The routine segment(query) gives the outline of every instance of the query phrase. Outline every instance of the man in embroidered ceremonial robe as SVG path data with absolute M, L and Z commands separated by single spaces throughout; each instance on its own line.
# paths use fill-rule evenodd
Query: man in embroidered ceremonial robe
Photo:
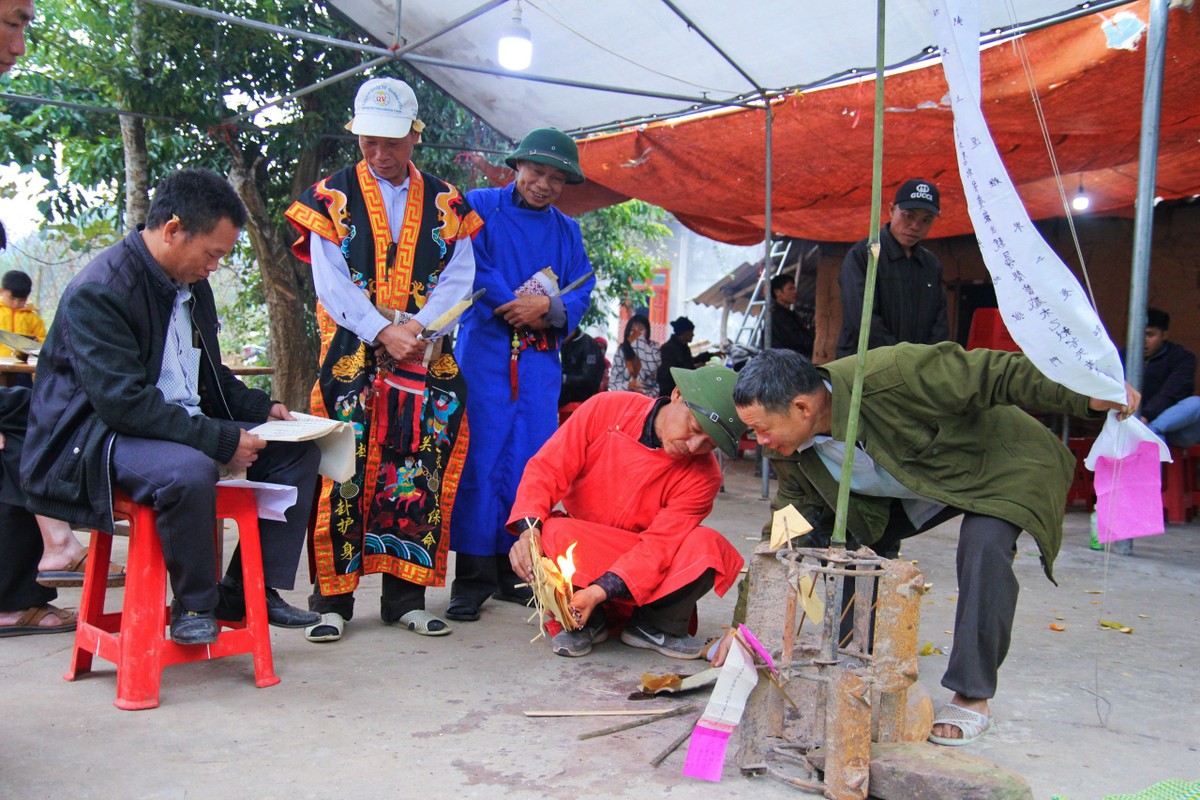
M 425 125 L 417 118 L 416 96 L 403 81 L 385 77 L 364 82 L 356 96 L 354 118 L 346 127 L 358 137 L 363 160 L 316 183 L 285 214 L 302 235 L 293 248 L 299 258 L 312 263 L 321 339 L 321 370 L 312 397 L 313 412 L 349 422 L 356 428 L 356 474 L 343 484 L 326 480 L 321 491 L 312 550 L 317 576 L 309 607 L 323 615 L 320 623 L 306 630 L 310 641 L 336 641 L 353 613 L 353 593 L 364 573 L 383 573 L 382 619 L 426 635 L 449 634 L 448 624 L 424 610 L 426 587 L 444 585 L 450 520 L 468 438 L 463 423 L 467 387 L 456 361 L 428 326 L 469 293 L 475 276 L 471 238 L 483 224 L 454 186 L 416 168 L 409 159 Z
M 713 452 L 718 447 L 733 456 L 745 426 L 735 414 L 731 396 L 736 374 L 726 367 L 710 366 L 694 370 L 674 369 L 676 387 L 669 399 L 624 392 L 600 393 L 584 403 L 529 462 L 521 481 L 507 528 L 521 537 L 509 552 L 513 570 L 525 580 L 532 580 L 531 529 L 539 529 L 543 554 L 554 560 L 576 542 L 573 607 L 583 627 L 572 632 L 549 625 L 554 653 L 571 658 L 584 655 L 608 636 L 608 611 L 631 614 L 620 638 L 625 644 L 682 659 L 700 658 L 705 642 L 690 635 L 698 599 L 713 588 L 722 596 L 735 580 L 744 561 L 733 546 L 717 532 L 702 525 L 722 484 L 721 472 Z M 551 510 L 561 500 L 567 515 L 551 515 Z
M 505 162 L 517 171 L 512 185 L 468 191 L 467 201 L 486 223 L 473 245 L 477 264 L 474 287 L 486 292 L 464 316 L 457 349 L 471 391 L 466 410 L 472 433 L 451 533 L 451 545 L 457 554 L 448 618 L 462 621 L 478 620 L 480 606 L 490 597 L 526 603 L 532 594 L 511 572 L 507 555 L 512 542 L 505 526 L 525 464 L 555 431 L 558 421 L 557 405 L 562 376 L 559 346 L 565 336 L 577 325 L 589 306 L 594 277 L 568 292 L 555 294 L 591 271 L 578 224 L 553 207 L 564 186 L 584 182 L 576 146 L 569 136 L 551 128 L 531 131 Z

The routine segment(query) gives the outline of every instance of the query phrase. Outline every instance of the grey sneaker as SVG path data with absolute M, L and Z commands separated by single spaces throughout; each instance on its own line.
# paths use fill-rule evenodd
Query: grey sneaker
M 596 610 L 582 629 L 571 631 L 564 629 L 552 637 L 551 642 L 552 649 L 555 654 L 566 657 L 581 657 L 591 652 L 593 645 L 607 641 L 608 633 L 605 617 L 602 611 Z
M 704 653 L 706 642 L 691 636 L 679 636 L 670 634 L 648 625 L 631 622 L 622 632 L 620 638 L 623 643 L 632 647 L 653 650 L 665 656 L 680 659 L 699 659 Z

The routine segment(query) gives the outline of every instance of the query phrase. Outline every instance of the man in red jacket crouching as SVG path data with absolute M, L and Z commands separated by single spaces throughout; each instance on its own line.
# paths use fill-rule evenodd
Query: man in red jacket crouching
M 734 456 L 744 428 L 731 401 L 736 374 L 729 368 L 715 366 L 692 370 L 672 369 L 677 386 L 670 397 L 654 399 L 630 392 L 604 392 L 586 401 L 527 463 L 507 527 L 521 538 L 509 552 L 513 569 L 523 580 L 533 580 L 529 540 L 531 529 L 539 529 L 544 554 L 553 560 L 574 543 L 575 591 L 571 604 L 583 626 L 577 631 L 551 630 L 553 652 L 566 657 L 581 657 L 609 635 L 605 609 L 630 615 L 620 640 L 633 647 L 652 649 L 671 658 L 693 659 L 702 656 L 705 642 L 688 634 L 698 599 L 713 588 L 722 596 L 734 582 L 744 561 L 733 546 L 717 532 L 700 524 L 711 510 L 722 481 L 715 448 Z M 567 514 L 550 514 L 560 500 Z

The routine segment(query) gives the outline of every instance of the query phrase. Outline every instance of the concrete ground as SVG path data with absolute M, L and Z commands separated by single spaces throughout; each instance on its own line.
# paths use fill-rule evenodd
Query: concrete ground
M 373 576 L 359 589 L 359 615 L 338 644 L 312 645 L 298 631 L 272 630 L 275 665 L 281 685 L 256 689 L 249 656 L 172 667 L 165 671 L 159 708 L 135 713 L 116 710 L 113 666 L 97 660 L 95 673 L 70 684 L 62 680 L 72 639 L 66 635 L 21 637 L 0 641 L 3 720 L 0 736 L 0 798 L 329 798 L 341 796 L 455 798 L 706 797 L 766 799 L 809 796 L 770 779 L 741 777 L 731 751 L 720 786 L 681 777 L 682 749 L 655 770 L 647 762 L 688 727 L 688 717 L 664 720 L 616 735 L 579 742 L 576 734 L 613 724 L 622 718 L 526 718 L 525 710 L 589 710 L 673 706 L 681 701 L 628 701 L 643 672 L 691 671 L 689 665 L 610 641 L 576 661 L 553 656 L 526 621 L 527 611 L 512 604 L 489 603 L 479 623 L 457 623 L 451 636 L 430 639 L 380 623 L 374 613 L 379 581 Z M 1088 550 L 1086 513 L 1069 513 L 1056 589 L 1041 573 L 1032 540 L 1023 536 L 1016 568 L 1023 588 L 1011 654 L 1002 671 L 993 732 L 967 750 L 1023 774 L 1040 800 L 1059 794 L 1071 800 L 1096 800 L 1110 793 L 1135 792 L 1163 779 L 1200 779 L 1200 703 L 1195 683 L 1200 644 L 1197 624 L 1200 528 L 1171 525 L 1166 535 L 1136 542 L 1132 558 Z M 916 560 L 933 587 L 924 604 L 920 640 L 948 649 L 952 644 L 956 523 L 911 540 L 903 555 Z M 748 460 L 730 464 L 726 487 L 709 522 L 747 553 L 768 510 Z M 718 635 L 731 614 L 733 595 L 701 601 L 701 635 Z M 921 678 L 939 702 L 948 695 L 939 685 L 945 656 L 921 658 Z M 445 610 L 448 588 L 430 590 L 430 610 Z M 1099 619 L 1115 620 L 1135 629 L 1128 635 L 1101 629 Z M 79 590 L 63 590 L 60 605 L 77 605 Z M 303 605 L 304 586 L 287 596 Z

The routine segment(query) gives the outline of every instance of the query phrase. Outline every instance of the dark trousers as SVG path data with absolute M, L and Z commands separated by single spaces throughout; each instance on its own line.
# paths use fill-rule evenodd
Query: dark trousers
M 635 607 L 630 620 L 630 624 L 639 624 L 652 627 L 673 635 L 680 636 L 688 635 L 691 620 L 696 610 L 696 605 L 699 599 L 713 588 L 716 571 L 710 568 L 706 570 L 696 579 L 677 590 L 645 605 Z
M 126 492 L 136 502 L 152 506 L 158 512 L 157 527 L 174 595 L 185 610 L 200 611 L 213 609 L 217 602 L 216 576 L 218 568 L 213 534 L 215 516 L 217 463 L 200 451 L 179 443 L 117 435 L 112 450 L 114 484 Z M 297 487 L 297 502 L 285 513 L 286 521 L 259 520 L 265 583 L 270 588 L 291 589 L 306 535 L 320 455 L 314 443 L 270 442 L 247 471 L 248 479 Z M 228 574 L 236 583 L 241 581 L 239 552 L 233 553 Z
M 19 486 L 19 465 L 24 437 L 15 429 L 7 431 L 5 449 L 0 451 L 0 611 L 21 611 L 50 602 L 57 597 L 57 590 L 36 584 L 37 567 L 43 553 L 43 542 L 35 516 L 24 508 L 24 495 Z M 5 399 L 12 400 L 20 396 L 7 393 Z M 24 424 L 23 414 L 19 420 L 22 429 Z
M 1012 566 L 1021 529 L 1008 521 L 948 507 L 916 530 L 907 519 L 899 503 L 895 501 L 884 538 L 872 548 L 881 555 L 892 559 L 898 555 L 901 541 L 962 515 L 956 558 L 958 589 L 953 645 L 941 684 L 946 688 L 972 699 L 990 698 L 995 696 L 998 671 L 1008 652 L 1019 591 L 1019 585 Z M 843 627 L 843 637 L 849 624 L 848 614 Z M 846 603 L 852 594 L 848 589 L 843 596 Z
M 411 611 L 425 609 L 425 601 L 426 587 L 396 577 L 385 572 L 382 576 L 381 617 L 385 622 L 395 622 Z M 337 613 L 346 620 L 352 620 L 355 600 L 353 592 L 334 595 L 321 595 L 319 582 L 313 586 L 313 592 L 309 598 L 309 610 L 321 613 Z
M 512 593 L 516 585 L 524 582 L 513 572 L 508 554 L 479 556 L 458 552 L 456 556 L 455 577 L 451 585 L 451 598 L 465 600 L 476 606 L 480 606 L 497 591 Z
M 23 507 L 0 502 L 0 611 L 21 611 L 50 602 L 57 597 L 57 590 L 36 584 L 37 568 L 43 552 L 43 542 L 35 517 Z

